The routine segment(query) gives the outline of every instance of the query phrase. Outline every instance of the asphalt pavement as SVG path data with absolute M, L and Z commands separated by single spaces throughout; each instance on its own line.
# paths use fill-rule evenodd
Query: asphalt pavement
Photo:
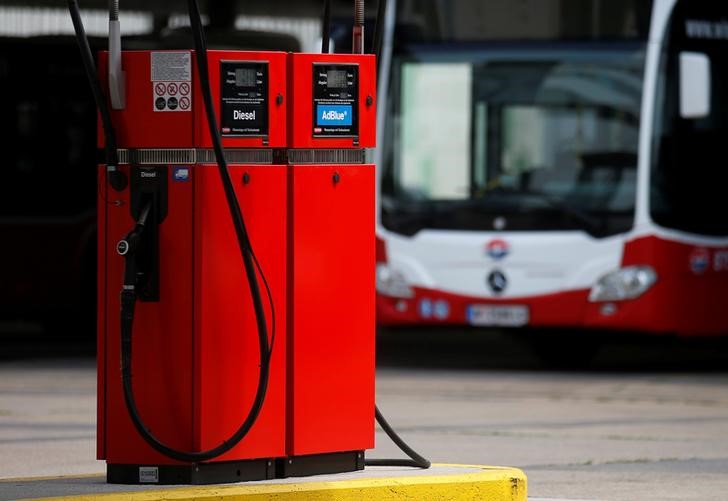
M 434 461 L 444 463 L 505 465 L 522 468 L 528 476 L 530 497 L 577 500 L 728 500 L 728 355 L 720 343 L 644 340 L 607 344 L 587 371 L 557 370 L 546 366 L 521 342 L 508 333 L 486 334 L 475 332 L 384 333 L 379 340 L 377 402 L 389 421 L 414 448 Z M 0 356 L 0 478 L 103 473 L 104 464 L 95 460 L 95 371 L 93 357 L 52 356 L 54 351 L 14 353 L 6 344 Z M 401 453 L 378 431 L 376 448 L 369 457 L 398 457 Z M 0 482 L 0 497 L 8 484 Z

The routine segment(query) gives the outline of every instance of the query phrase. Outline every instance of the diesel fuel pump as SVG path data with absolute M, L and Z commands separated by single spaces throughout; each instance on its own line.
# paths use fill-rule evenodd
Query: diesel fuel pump
M 200 13 L 195 0 L 188 3 L 195 50 L 121 51 L 118 2 L 111 2 L 109 51 L 99 54 L 97 69 L 84 32 L 76 0 L 68 0 L 85 67 L 100 112 L 99 145 L 107 152 L 100 173 L 98 205 L 98 402 L 97 457 L 107 462 L 107 481 L 115 483 L 217 483 L 359 470 L 367 464 L 430 465 L 399 439 L 375 407 L 374 228 L 375 166 L 366 162 L 366 150 L 376 147 L 376 56 L 364 53 L 364 2 L 355 2 L 354 54 L 311 54 L 207 50 Z M 374 447 L 374 418 L 413 460 L 365 462 L 365 451 Z

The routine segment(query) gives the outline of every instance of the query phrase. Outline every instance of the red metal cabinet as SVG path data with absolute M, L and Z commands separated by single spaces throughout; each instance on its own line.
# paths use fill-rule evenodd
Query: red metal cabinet
M 213 165 L 203 165 L 196 168 L 195 205 L 194 277 L 195 369 L 196 450 L 209 449 L 224 441 L 238 428 L 249 411 L 257 388 L 259 369 L 259 351 L 256 321 L 245 271 L 217 167 Z M 232 165 L 229 169 L 254 250 L 271 291 L 275 314 L 275 335 L 268 388 L 264 406 L 258 420 L 243 441 L 219 459 L 282 457 L 285 453 L 286 259 L 287 222 L 286 205 L 287 182 L 285 165 L 262 165 L 254 166 Z M 259 282 L 270 335 L 273 324 L 266 289 L 259 274 Z
M 303 148 L 373 148 L 376 144 L 376 88 L 375 57 L 370 55 L 322 54 L 290 54 L 288 76 L 289 80 L 288 93 L 289 98 L 288 109 L 289 115 L 288 128 L 288 147 L 296 149 Z M 358 70 L 358 105 L 355 110 L 358 122 L 358 137 L 315 137 L 313 130 L 314 94 L 313 96 L 314 69 L 317 64 L 344 65 L 355 65 Z
M 289 290 L 288 389 L 290 397 L 288 411 L 288 455 L 304 455 L 369 449 L 374 447 L 375 337 L 374 296 L 374 165 L 295 165 L 289 167 L 290 198 L 289 207 Z

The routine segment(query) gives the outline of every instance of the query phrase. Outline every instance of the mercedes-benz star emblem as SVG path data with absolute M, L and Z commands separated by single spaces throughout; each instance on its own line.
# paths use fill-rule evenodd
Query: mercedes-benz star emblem
M 506 277 L 503 272 L 496 270 L 490 273 L 487 277 L 487 284 L 495 294 L 499 294 L 503 292 L 507 285 L 507 281 Z

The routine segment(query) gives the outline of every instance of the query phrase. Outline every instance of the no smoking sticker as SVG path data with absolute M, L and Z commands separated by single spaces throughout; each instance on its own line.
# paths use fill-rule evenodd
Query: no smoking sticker
M 191 111 L 191 85 L 187 82 L 152 82 L 153 93 L 152 100 L 153 110 L 156 112 L 186 112 Z

